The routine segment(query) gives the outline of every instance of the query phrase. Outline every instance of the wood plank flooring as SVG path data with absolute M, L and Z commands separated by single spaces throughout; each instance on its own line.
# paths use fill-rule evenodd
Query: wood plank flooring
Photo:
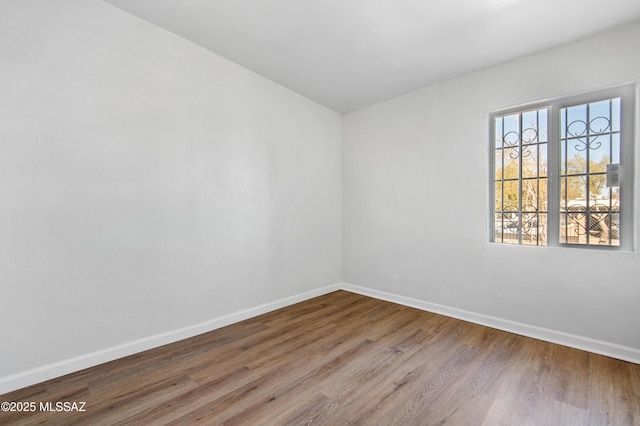
M 0 424 L 82 424 L 91 425 L 136 424 L 321 425 L 361 424 L 366 425 L 640 425 L 640 365 L 617 360 L 342 291 L 337 291 L 199 336 L 125 358 L 0 396 L 0 401 L 36 402 L 38 410 L 32 413 L 0 413 Z M 85 412 L 40 411 L 39 402 L 86 402 Z

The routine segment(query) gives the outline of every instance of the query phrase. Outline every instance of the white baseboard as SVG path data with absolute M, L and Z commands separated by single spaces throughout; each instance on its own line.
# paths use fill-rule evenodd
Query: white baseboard
M 338 283 L 250 308 L 242 310 L 201 323 L 130 342 L 113 347 L 36 368 L 20 373 L 0 378 L 0 395 L 51 379 L 147 350 L 188 338 L 204 333 L 281 308 L 341 289 Z
M 513 333 L 557 344 L 582 350 L 634 363 L 640 365 L 640 350 L 634 348 L 594 339 L 499 318 L 463 310 L 443 305 L 433 303 L 346 283 L 341 283 L 341 289 L 351 292 L 427 311 Z
M 35 384 L 130 355 L 201 334 L 278 309 L 341 289 L 351 292 L 447 316 L 509 332 L 591 352 L 634 363 L 640 364 L 640 350 L 616 344 L 485 315 L 368 288 L 345 283 L 339 283 L 239 311 L 198 324 L 141 339 L 99 351 L 50 364 L 20 373 L 0 378 L 0 395 Z

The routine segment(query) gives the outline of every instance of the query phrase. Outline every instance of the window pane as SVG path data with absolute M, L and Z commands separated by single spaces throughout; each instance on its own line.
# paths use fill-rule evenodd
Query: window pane
M 509 210 L 514 211 L 512 210 L 518 211 L 519 201 L 519 181 L 504 181 L 504 191 L 503 200 L 504 206 L 503 208 L 505 211 Z
M 611 238 L 611 218 L 609 212 L 604 212 L 600 213 L 593 213 L 589 215 L 589 243 L 599 245 L 609 245 L 612 243 Z M 617 239 L 615 243 L 620 243 Z
M 501 148 L 502 146 L 502 136 L 503 132 L 502 127 L 502 121 L 503 121 L 502 117 L 497 117 L 494 124 L 495 128 L 494 127 L 495 142 L 494 147 L 497 148 Z
M 619 245 L 619 189 L 606 187 L 606 172 L 608 164 L 620 162 L 620 98 L 615 98 L 565 108 L 560 111 L 561 123 L 565 131 L 561 133 L 561 180 L 560 209 L 567 211 L 566 215 L 560 214 L 560 242 L 575 244 L 604 245 Z
M 545 213 L 540 213 L 538 216 L 538 230 L 537 228 L 538 236 L 538 244 L 541 245 L 546 245 L 547 243 L 547 214 Z
M 497 242 L 502 242 L 502 214 L 495 214 L 494 217 L 494 241 Z
M 565 231 L 567 243 L 584 244 L 587 242 L 587 216 L 585 207 L 578 204 L 574 204 L 569 206 L 566 216 L 566 229 Z
M 586 140 L 582 139 L 578 139 L 569 141 L 567 148 L 566 171 L 567 174 L 583 174 L 587 172 L 586 167 L 587 162 L 586 157 Z
M 595 134 L 609 132 L 611 129 L 610 100 L 604 100 L 606 101 L 596 102 L 589 104 L 589 134 Z
M 545 212 L 548 210 L 548 206 L 547 199 L 548 201 L 547 192 L 547 179 L 540 179 L 539 181 L 538 200 L 539 204 L 538 207 L 538 211 L 541 212 Z
M 495 180 L 499 180 L 503 179 L 502 173 L 503 169 L 503 150 L 499 149 L 497 149 L 494 156 L 495 162 L 494 171 L 495 169 Z
M 562 243 L 568 243 L 567 232 L 567 214 L 562 212 L 559 216 L 559 242 Z
M 509 148 L 504 150 L 504 179 L 515 179 L 519 178 L 519 150 L 516 148 Z
M 524 124 L 529 126 L 522 130 L 522 144 L 525 145 L 533 144 L 537 143 L 538 138 L 537 136 L 538 132 L 536 127 L 531 127 L 536 125 L 535 121 L 534 123 L 526 123 Z
M 502 219 L 502 234 L 503 242 L 508 243 L 512 243 L 519 244 L 519 219 L 517 213 L 504 213 Z
M 522 177 L 525 178 L 533 177 L 537 177 L 538 173 L 538 145 L 534 144 L 523 148 L 522 155 Z
M 594 138 L 590 138 L 589 151 L 589 169 L 590 173 L 606 172 L 606 165 L 610 163 L 610 135 L 600 136 Z
M 611 190 L 610 194 L 611 200 L 612 208 L 619 210 L 621 208 L 620 197 L 620 189 L 618 188 L 610 188 Z
M 567 189 L 566 178 L 562 178 L 561 180 L 560 197 L 560 210 L 562 211 L 566 211 L 567 209 Z
M 611 240 L 611 245 L 618 246 L 620 245 L 620 215 L 618 211 L 612 211 L 610 214 L 610 229 L 609 229 Z
M 519 135 L 520 132 L 519 117 L 518 113 L 513 115 L 503 117 L 503 131 L 502 136 L 503 142 L 505 146 L 517 146 L 520 140 Z
M 496 241 L 520 244 L 540 244 L 546 237 L 540 238 L 539 232 L 546 232 L 546 226 L 538 229 L 540 197 L 544 195 L 546 209 L 546 177 L 541 187 L 541 175 L 547 177 L 547 109 L 539 109 L 505 116 L 494 119 L 494 129 L 496 136 L 494 143 L 494 211 L 496 215 L 494 221 L 494 237 Z M 545 142 L 541 144 L 542 137 Z
M 614 164 L 620 163 L 620 134 L 615 134 L 611 135 L 611 148 L 612 152 L 611 156 L 612 160 L 611 162 Z
M 547 148 L 547 144 L 543 144 L 539 145 L 539 176 L 543 177 L 547 176 L 548 171 Z
M 539 242 L 538 215 L 537 213 L 522 213 L 522 243 L 532 245 L 538 245 Z
M 538 110 L 538 115 L 539 119 L 538 126 L 539 124 L 538 138 L 540 143 L 548 142 L 548 115 L 546 109 Z
M 573 106 L 575 107 L 566 108 L 566 138 L 573 138 L 587 135 L 587 124 L 586 105 Z
M 522 185 L 522 211 L 526 211 L 530 212 L 534 211 L 537 212 L 538 208 L 538 181 L 536 178 L 531 180 L 523 180 Z
M 590 208 L 593 208 L 593 206 L 598 206 L 602 205 L 609 208 L 609 190 L 606 186 L 606 177 L 603 173 L 599 175 L 589 175 L 589 194 L 588 199 Z
M 560 213 L 560 235 L 559 242 L 569 244 L 577 244 L 586 242 L 586 236 L 584 224 L 585 222 L 585 215 L 578 212 Z
M 496 182 L 495 185 L 494 196 L 495 204 L 495 208 L 494 206 L 495 211 L 502 211 L 502 182 Z
M 586 180 L 585 176 L 570 176 L 566 178 L 566 202 L 569 208 L 573 205 L 581 205 L 582 207 L 586 207 Z

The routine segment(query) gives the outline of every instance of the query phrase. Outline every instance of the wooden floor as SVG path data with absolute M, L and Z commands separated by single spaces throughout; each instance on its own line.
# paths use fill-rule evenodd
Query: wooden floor
M 0 414 L 0 424 L 162 424 L 301 425 L 305 424 L 336 425 L 350 424 L 395 425 L 640 425 L 640 365 L 632 364 L 345 292 L 338 291 L 174 344 L 148 351 L 1 396 L 0 401 L 43 402 L 86 402 L 85 412 L 41 412 Z

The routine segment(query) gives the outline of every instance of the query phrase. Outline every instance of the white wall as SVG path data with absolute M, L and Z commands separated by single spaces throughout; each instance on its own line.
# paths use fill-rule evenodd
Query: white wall
M 444 306 L 452 311 L 517 323 L 581 337 L 624 347 L 625 353 L 640 359 L 640 257 L 637 253 L 543 247 L 510 246 L 488 243 L 488 114 L 490 110 L 572 93 L 640 78 L 640 27 L 639 23 L 464 76 L 343 115 L 343 282 L 367 288 L 369 292 L 385 292 L 400 298 Z M 640 222 L 640 210 L 635 203 L 636 241 Z
M 20 375 L 36 369 L 44 380 L 52 365 L 228 315 L 340 282 L 341 253 L 340 116 L 331 111 L 184 40 L 98 1 L 74 0 L 3 1 L 0 17 L 0 316 L 0 382 L 6 378 L 4 391 L 20 383 Z
M 0 393 L 132 350 L 202 328 L 230 320 L 301 294 L 306 295 L 339 281 L 342 260 L 342 281 L 409 300 L 423 301 L 603 341 L 640 351 L 640 258 L 634 253 L 505 246 L 487 243 L 488 110 L 640 78 L 640 25 L 631 26 L 452 80 L 345 115 L 341 116 L 192 44 L 95 0 L 4 0 L 0 18 Z

